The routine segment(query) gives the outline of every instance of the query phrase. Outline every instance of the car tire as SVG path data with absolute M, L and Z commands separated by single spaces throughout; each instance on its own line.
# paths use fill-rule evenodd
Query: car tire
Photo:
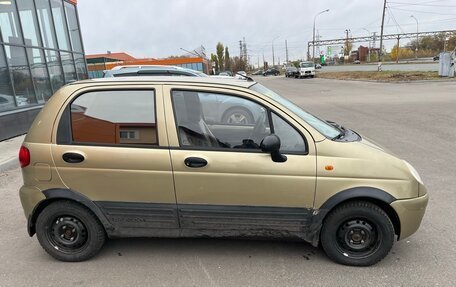
M 234 124 L 249 125 L 254 123 L 254 119 L 253 116 L 250 111 L 240 107 L 235 107 L 227 110 L 223 115 L 222 119 L 222 123 L 227 124 Z
M 353 266 L 369 266 L 377 263 L 383 259 L 389 252 L 393 245 L 395 232 L 393 224 L 387 214 L 378 206 L 369 202 L 363 201 L 354 201 L 343 204 L 332 211 L 324 221 L 321 233 L 321 244 L 328 257 L 341 264 Z
M 45 251 L 53 257 L 61 261 L 72 262 L 77 262 L 89 259 L 97 254 L 105 243 L 106 235 L 104 228 L 95 215 L 88 209 L 81 205 L 71 201 L 57 201 L 48 205 L 39 215 L 36 224 L 36 232 L 39 242 Z

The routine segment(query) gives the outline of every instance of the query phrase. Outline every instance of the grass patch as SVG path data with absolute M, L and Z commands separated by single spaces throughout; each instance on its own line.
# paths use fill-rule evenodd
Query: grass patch
M 375 81 L 396 82 L 402 82 L 422 80 L 444 80 L 450 78 L 438 76 L 438 72 L 434 72 L 428 71 L 429 72 L 409 71 L 383 71 L 379 72 L 375 71 L 354 71 L 350 72 L 327 72 L 319 73 L 318 76 L 320 78 L 335 79 L 344 80 L 371 80 Z

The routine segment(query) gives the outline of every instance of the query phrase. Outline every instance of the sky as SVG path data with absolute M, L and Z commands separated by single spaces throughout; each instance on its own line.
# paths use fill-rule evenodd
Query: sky
M 266 61 L 272 62 L 272 45 L 274 45 L 275 62 L 283 62 L 286 56 L 285 39 L 288 44 L 289 60 L 304 59 L 307 52 L 307 42 L 312 40 L 312 28 L 315 15 L 327 9 L 331 10 L 316 17 L 316 30 L 321 39 L 345 38 L 345 30 L 350 30 L 349 35 L 354 37 L 367 35 L 374 32 L 380 34 L 383 0 L 348 0 L 338 1 L 320 0 L 316 1 L 302 0 L 179 0 L 78 0 L 78 9 L 82 33 L 86 54 L 113 52 L 125 52 L 135 57 L 161 58 L 185 54 L 181 48 L 191 51 L 201 45 L 205 47 L 207 55 L 214 53 L 218 41 L 228 46 L 231 56 L 239 56 L 239 41 L 245 38 L 251 63 L 255 64 L 264 57 Z M 417 24 L 412 15 L 418 20 L 418 28 L 420 32 L 456 29 L 456 0 L 392 0 L 387 2 L 384 34 L 409 33 L 417 33 Z M 396 41 L 387 41 L 384 46 L 388 51 Z M 401 44 L 406 44 L 409 40 L 403 40 Z

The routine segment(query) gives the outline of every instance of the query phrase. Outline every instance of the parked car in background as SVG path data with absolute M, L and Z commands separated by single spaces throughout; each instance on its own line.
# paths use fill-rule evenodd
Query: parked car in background
M 252 75 L 261 75 L 265 72 L 262 70 L 258 70 L 254 72 L 253 71 Z
M 269 69 L 264 72 L 263 71 L 263 76 L 270 76 L 268 75 L 278 76 L 280 73 L 277 69 L 273 68 L 271 68 Z
M 226 72 L 220 72 L 217 76 L 232 77 L 232 75 L 230 73 Z
M 315 65 L 313 62 L 307 61 L 303 61 L 305 62 L 300 62 L 298 72 L 296 76 L 297 77 L 301 78 L 310 77 L 315 77 Z
M 360 60 L 356 60 L 352 63 L 355 64 L 360 64 L 361 63 Z
M 27 98 L 23 96 L 19 96 L 19 95 L 15 97 L 11 95 L 0 94 L 0 111 L 2 111 L 10 109 L 14 107 L 15 107 L 15 100 L 16 102 L 18 107 L 24 106 L 29 104 L 28 100 Z
M 61 87 L 35 119 L 19 151 L 19 158 L 23 179 L 19 194 L 25 217 L 24 224 L 30 237 L 35 234 L 44 251 L 58 260 L 71 262 L 88 260 L 99 252 L 108 238 L 125 237 L 196 237 L 267 238 L 303 241 L 322 248 L 333 261 L 346 265 L 366 266 L 375 264 L 387 256 L 396 240 L 404 240 L 418 230 L 430 196 L 417 171 L 411 165 L 356 132 L 332 122 L 319 119 L 283 97 L 254 81 L 226 80 L 207 77 L 139 77 L 126 80 L 118 78 L 81 81 Z M 252 106 L 259 111 L 252 124 L 209 123 L 206 105 L 213 105 L 218 97 Z M 301 248 L 292 248 L 289 256 L 283 260 L 295 261 L 302 252 Z M 408 252 L 419 248 L 419 244 L 410 244 Z
M 199 71 L 194 70 L 175 66 L 146 65 L 141 66 L 137 65 L 135 66 L 117 66 L 110 70 L 105 71 L 104 78 L 114 77 L 137 76 L 186 76 L 207 77 L 207 75 Z
M 298 69 L 293 65 L 289 65 L 287 66 L 286 67 L 285 72 L 285 76 L 288 77 L 295 77 L 298 71 Z
M 248 77 L 246 72 L 244 71 L 238 71 L 235 75 L 234 77 L 238 79 L 247 79 L 247 77 Z
M 322 67 L 322 65 L 318 63 L 316 64 L 315 65 L 315 69 L 321 69 Z

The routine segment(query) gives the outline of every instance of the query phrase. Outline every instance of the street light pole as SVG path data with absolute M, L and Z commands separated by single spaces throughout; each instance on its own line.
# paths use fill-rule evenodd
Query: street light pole
M 414 15 L 409 16 L 414 19 L 416 21 L 417 27 L 416 43 L 415 51 L 416 59 L 418 58 L 418 40 L 419 30 L 418 21 L 416 17 L 414 17 Z
M 314 62 L 315 56 L 315 28 L 317 15 L 318 17 L 319 15 L 330 11 L 331 10 L 327 9 L 325 10 L 324 10 L 315 15 L 313 23 L 313 40 L 312 42 L 313 46 L 312 51 L 313 49 L 312 56 L 312 62 Z
M 278 39 L 280 36 L 275 37 L 272 41 L 272 51 L 273 63 L 273 67 L 275 66 L 275 62 L 274 47 L 274 40 Z
M 371 42 L 372 41 L 368 40 L 368 62 L 370 62 L 370 54 L 371 46 Z M 365 28 L 362 29 L 366 31 L 367 31 L 369 36 L 370 36 L 371 32 L 370 34 L 370 31 Z

